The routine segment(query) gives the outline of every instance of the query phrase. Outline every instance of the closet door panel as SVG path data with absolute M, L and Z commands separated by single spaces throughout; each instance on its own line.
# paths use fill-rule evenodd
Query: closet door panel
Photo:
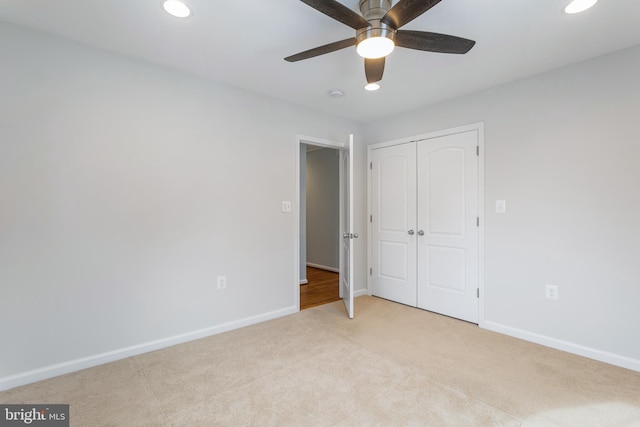
M 416 225 L 416 166 L 415 157 L 416 149 L 415 142 L 372 150 L 371 169 L 371 193 L 372 273 L 371 282 L 373 295 L 416 307 L 417 301 L 416 276 L 417 272 L 416 261 L 417 254 L 415 229 Z
M 478 228 L 476 223 L 478 215 L 478 185 L 477 130 L 419 141 L 417 148 L 417 172 L 418 176 L 417 193 L 418 223 L 419 235 L 417 244 L 418 286 L 418 307 L 477 323 L 478 317 L 477 289 L 478 283 Z

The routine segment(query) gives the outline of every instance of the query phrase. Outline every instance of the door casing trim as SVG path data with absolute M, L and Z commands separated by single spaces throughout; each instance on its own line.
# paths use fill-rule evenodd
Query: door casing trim
M 292 211 L 294 218 L 294 285 L 293 287 L 296 312 L 300 312 L 300 190 L 300 154 L 301 144 L 307 144 L 322 147 L 342 150 L 348 145 L 344 142 L 339 142 L 326 139 L 303 135 L 295 135 L 295 193 Z M 340 189 L 339 199 L 342 200 L 342 189 Z M 340 180 L 342 180 L 342 171 L 340 167 Z

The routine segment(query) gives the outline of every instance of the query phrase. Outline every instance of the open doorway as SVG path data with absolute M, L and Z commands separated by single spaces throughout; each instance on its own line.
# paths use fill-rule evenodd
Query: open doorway
M 300 251 L 300 310 L 340 300 L 340 218 L 340 149 L 303 143 L 300 147 Z

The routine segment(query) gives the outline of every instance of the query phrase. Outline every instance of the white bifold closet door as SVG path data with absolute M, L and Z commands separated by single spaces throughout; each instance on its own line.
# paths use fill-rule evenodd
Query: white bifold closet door
M 479 267 L 478 182 L 477 130 L 472 130 L 373 150 L 371 170 L 372 290 L 373 295 L 473 322 L 478 323 L 478 271 Z
M 418 307 L 472 322 L 478 323 L 478 245 L 479 241 L 478 212 L 478 174 L 477 131 L 470 131 L 418 142 L 417 148 L 418 182 L 417 194 L 418 232 L 417 242 L 418 272 L 417 293 Z
M 374 150 L 372 154 L 371 179 L 371 205 L 372 209 L 371 226 L 372 249 L 371 253 L 373 270 L 372 275 L 373 295 L 412 306 L 417 304 L 416 284 L 417 270 L 417 250 L 415 238 L 416 210 L 416 153 L 415 142 Z

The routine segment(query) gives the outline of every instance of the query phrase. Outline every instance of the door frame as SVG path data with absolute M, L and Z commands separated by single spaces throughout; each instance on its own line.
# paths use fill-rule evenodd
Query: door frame
M 485 214 L 484 196 L 485 192 L 484 145 L 484 122 L 479 122 L 471 124 L 427 133 L 373 144 L 367 147 L 367 164 L 370 165 L 372 161 L 372 152 L 376 149 L 417 141 L 477 130 L 479 151 L 478 156 L 478 205 L 479 225 L 478 248 L 478 286 L 479 290 L 478 311 L 478 326 L 484 328 L 485 326 L 485 317 L 484 296 L 485 292 L 484 279 L 485 273 L 484 252 Z M 371 273 L 372 265 L 372 257 L 371 222 L 367 221 L 367 269 Z M 371 178 L 372 172 L 370 166 L 367 169 L 367 207 L 368 217 L 372 214 L 371 197 Z M 371 274 L 367 274 L 367 291 L 368 295 L 372 295 Z
M 305 144 L 334 149 L 342 150 L 348 147 L 348 143 L 329 140 L 310 136 L 300 135 L 296 135 L 295 140 L 295 201 L 293 205 L 294 223 L 294 291 L 296 312 L 300 312 L 300 190 L 300 154 L 301 144 Z M 340 197 L 340 214 L 342 211 L 342 186 L 340 186 L 339 199 Z M 343 178 L 342 168 L 339 168 L 339 177 L 341 183 Z M 340 282 L 340 294 L 342 298 L 342 288 Z M 342 215 L 340 215 L 340 221 L 342 221 Z M 342 245 L 340 245 L 340 251 L 342 251 Z M 342 230 L 342 225 L 339 229 Z

